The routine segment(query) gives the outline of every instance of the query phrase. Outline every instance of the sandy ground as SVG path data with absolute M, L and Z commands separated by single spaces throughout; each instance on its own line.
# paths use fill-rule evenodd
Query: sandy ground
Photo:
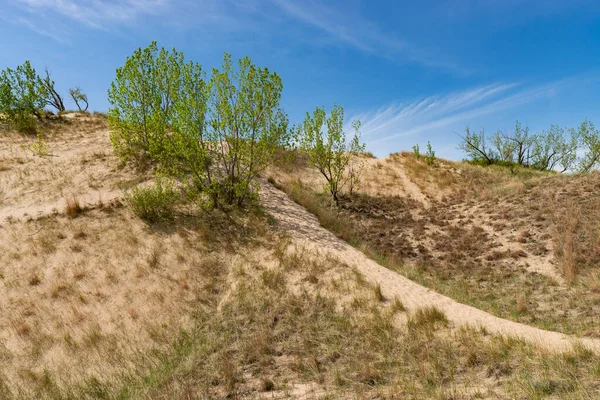
M 0 222 L 10 219 L 32 218 L 64 211 L 67 199 L 76 199 L 82 207 L 93 207 L 99 204 L 108 203 L 122 195 L 122 189 L 141 177 L 129 168 L 121 167 L 111 148 L 105 119 L 88 117 L 81 121 L 67 114 L 67 118 L 73 121 L 53 133 L 47 133 L 44 142 L 48 155 L 39 156 L 31 147 L 35 140 L 13 133 L 3 133 L 0 137 Z
M 44 140 L 49 153 L 42 157 L 29 149 L 36 139 L 7 132 L 0 137 L 0 381 L 23 382 L 24 377 L 55 371 L 72 369 L 100 376 L 108 372 L 107 364 L 119 354 L 131 356 L 135 349 L 160 345 L 161 340 L 188 323 L 188 317 L 204 284 L 195 271 L 213 256 L 203 257 L 202 239 L 195 233 L 159 232 L 151 230 L 119 203 L 123 187 L 145 180 L 147 176 L 122 167 L 111 149 L 105 118 L 88 117 L 82 122 L 72 122 L 47 133 Z M 65 215 L 66 199 L 75 199 L 86 212 L 72 218 Z M 188 254 L 190 243 L 201 248 L 193 256 Z M 166 263 L 173 266 L 166 270 Z
M 464 305 L 420 285 L 382 266 L 369 258 L 363 253 L 338 238 L 320 225 L 317 219 L 305 209 L 295 203 L 282 192 L 264 182 L 261 193 L 261 198 L 265 207 L 273 216 L 281 227 L 286 230 L 297 244 L 321 253 L 333 256 L 352 267 L 356 267 L 370 281 L 380 284 L 385 298 L 399 297 L 409 310 L 427 306 L 434 306 L 444 311 L 452 322 L 459 325 L 465 324 L 483 328 L 492 333 L 518 337 L 535 343 L 547 348 L 560 351 L 572 349 L 573 345 L 578 343 L 600 353 L 600 340 L 585 338 L 575 338 L 559 333 L 544 330 L 499 318 L 470 306 Z
M 125 346 L 133 348 L 160 345 L 162 338 L 169 336 L 169 330 L 186 324 L 186 315 L 198 300 L 197 296 L 208 283 L 197 279 L 196 270 L 224 260 L 225 255 L 207 254 L 203 245 L 207 232 L 153 232 L 126 209 L 107 204 L 121 196 L 123 188 L 143 182 L 148 177 L 122 167 L 112 151 L 105 120 L 93 119 L 75 122 L 47 139 L 48 155 L 41 157 L 31 150 L 32 139 L 10 134 L 0 137 L 0 310 L 0 373 L 16 381 L 21 370 L 41 373 L 45 369 L 85 368 L 91 359 L 96 365 L 88 365 L 92 374 L 103 368 L 102 358 L 114 351 L 113 343 L 137 336 L 135 343 L 123 342 Z M 373 261 L 320 226 L 315 217 L 272 186 L 264 183 L 261 195 L 265 206 L 296 244 L 336 258 L 363 273 L 368 280 L 379 283 L 386 298 L 399 297 L 410 310 L 433 304 L 443 310 L 454 323 L 481 326 L 491 332 L 521 337 L 558 350 L 569 349 L 576 340 L 562 334 L 546 331 L 495 317 L 472 307 L 461 304 L 415 283 Z M 361 190 L 372 195 L 409 196 L 429 207 L 431 201 L 407 175 L 402 165 L 376 159 L 366 159 L 365 184 Z M 75 197 L 81 206 L 93 209 L 74 219 L 64 216 L 66 200 Z M 298 170 L 298 176 L 322 187 L 317 174 L 305 174 Z M 600 340 L 580 339 L 582 344 L 600 352 Z M 188 254 L 190 245 L 199 246 L 196 257 Z M 120 347 L 119 352 L 127 354 L 130 349 Z

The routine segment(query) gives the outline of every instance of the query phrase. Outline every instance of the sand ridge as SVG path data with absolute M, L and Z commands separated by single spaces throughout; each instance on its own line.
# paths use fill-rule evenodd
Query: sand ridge
M 600 340 L 588 338 L 576 338 L 560 333 L 545 330 L 500 318 L 470 306 L 460 303 L 416 283 L 403 276 L 384 267 L 368 257 L 321 226 L 316 218 L 301 206 L 295 203 L 283 193 L 264 181 L 261 190 L 261 199 L 265 208 L 274 218 L 279 226 L 285 230 L 296 243 L 310 249 L 317 250 L 323 254 L 333 256 L 352 267 L 356 267 L 368 280 L 380 284 L 385 298 L 399 297 L 410 311 L 425 306 L 434 306 L 444 311 L 450 321 L 458 325 L 469 325 L 484 328 L 491 333 L 517 337 L 540 345 L 551 350 L 564 351 L 572 350 L 573 345 L 578 343 L 600 354 Z

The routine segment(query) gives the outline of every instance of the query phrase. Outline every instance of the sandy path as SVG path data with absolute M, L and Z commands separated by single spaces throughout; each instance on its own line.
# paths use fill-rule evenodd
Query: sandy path
M 363 253 L 338 238 L 320 225 L 316 217 L 290 199 L 282 192 L 265 182 L 262 186 L 261 197 L 263 204 L 283 229 L 287 231 L 291 238 L 298 244 L 336 257 L 352 267 L 356 267 L 368 280 L 379 283 L 386 298 L 399 297 L 409 310 L 427 306 L 434 306 L 444 311 L 449 319 L 457 325 L 467 324 L 478 327 L 485 327 L 488 332 L 522 338 L 553 350 L 570 350 L 573 344 L 578 342 L 600 354 L 600 340 L 588 338 L 576 338 L 556 332 L 548 331 L 496 317 L 473 307 L 459 303 L 449 298 L 422 286 L 382 266 L 369 258 Z

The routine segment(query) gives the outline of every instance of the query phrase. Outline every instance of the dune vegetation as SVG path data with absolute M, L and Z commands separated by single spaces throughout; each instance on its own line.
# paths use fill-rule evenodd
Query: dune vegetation
M 78 87 L 70 91 L 80 110 L 66 112 L 49 74 L 41 78 L 28 63 L 0 74 L 0 397 L 4 399 L 406 398 L 461 399 L 586 399 L 600 396 L 600 353 L 599 202 L 600 176 L 595 170 L 596 130 L 588 120 L 574 130 L 555 128 L 533 135 L 518 125 L 514 133 L 489 137 L 467 133 L 462 143 L 469 161 L 439 160 L 431 147 L 374 158 L 360 141 L 360 120 L 353 123 L 354 133 L 345 133 L 343 107 L 318 108 L 292 127 L 280 103 L 284 84 L 276 73 L 246 57 L 234 63 L 229 54 L 209 73 L 176 50 L 164 50 L 155 43 L 132 54 L 118 70 L 108 95 L 111 108 L 107 114 L 87 112 L 88 99 Z M 58 106 L 55 115 L 45 110 L 52 101 Z

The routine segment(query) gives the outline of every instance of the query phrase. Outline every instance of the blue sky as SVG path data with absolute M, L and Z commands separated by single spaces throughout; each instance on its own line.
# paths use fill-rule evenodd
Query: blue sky
M 453 132 L 462 132 L 467 125 L 476 130 L 510 130 L 517 119 L 534 130 L 541 130 L 553 123 L 574 127 L 586 118 L 600 122 L 600 1 L 436 0 L 409 1 L 215 0 L 0 0 L 0 68 L 13 67 L 28 58 L 40 72 L 47 66 L 64 95 L 71 86 L 79 86 L 88 93 L 92 109 L 107 111 L 106 92 L 116 69 L 134 49 L 156 40 L 164 47 L 175 47 L 207 69 L 219 65 L 224 51 L 230 52 L 237 58 L 248 54 L 256 64 L 268 66 L 282 77 L 284 84 L 283 105 L 293 123 L 299 122 L 305 113 L 319 104 L 330 108 L 334 101 L 344 106 L 347 119 L 358 118 L 363 122 L 363 137 L 368 149 L 379 156 L 431 142 L 438 156 L 459 160 L 463 155 L 456 148 L 459 139 Z

